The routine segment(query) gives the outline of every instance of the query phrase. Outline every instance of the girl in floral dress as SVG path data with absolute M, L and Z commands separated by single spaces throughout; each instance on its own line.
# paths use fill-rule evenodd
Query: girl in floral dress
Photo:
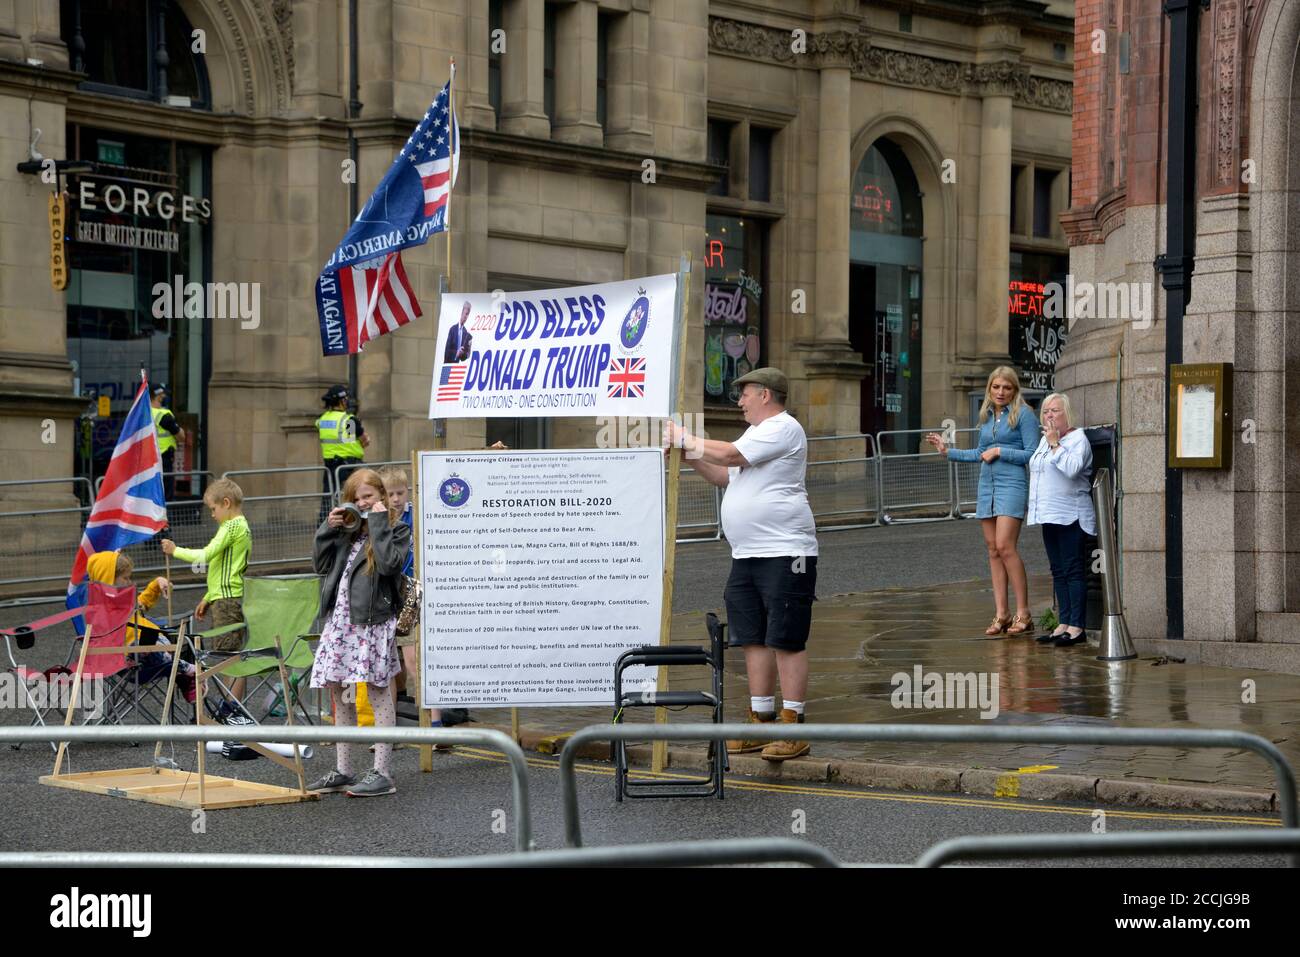
M 344 508 L 333 509 L 317 531 L 314 544 L 314 569 L 321 577 L 321 615 L 324 622 L 312 672 L 311 688 L 330 688 L 337 727 L 356 724 L 355 685 L 365 681 L 378 728 L 397 724 L 391 679 L 402 671 L 395 638 L 400 601 L 400 576 L 411 547 L 411 530 L 386 507 L 387 494 L 379 475 L 372 469 L 358 469 L 350 475 L 343 489 L 342 502 L 355 504 L 364 516 L 360 527 L 350 532 L 344 529 Z M 345 791 L 350 797 L 369 797 L 395 793 L 391 770 L 392 744 L 376 744 L 374 766 L 357 779 L 358 759 L 365 752 L 360 744 L 337 744 L 337 767 L 308 789 L 320 793 Z

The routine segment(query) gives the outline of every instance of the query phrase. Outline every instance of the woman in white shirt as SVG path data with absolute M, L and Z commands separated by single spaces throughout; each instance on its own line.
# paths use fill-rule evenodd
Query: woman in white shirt
M 1026 525 L 1042 525 L 1043 537 L 1052 572 L 1060 624 L 1056 630 L 1037 639 L 1041 643 L 1052 641 L 1060 648 L 1085 641 L 1086 573 L 1085 536 L 1096 536 L 1096 518 L 1091 496 L 1091 447 L 1083 431 L 1073 426 L 1070 402 L 1066 394 L 1054 393 L 1043 400 L 1040 409 L 1043 431 L 1041 439 L 1029 462 L 1029 490 Z

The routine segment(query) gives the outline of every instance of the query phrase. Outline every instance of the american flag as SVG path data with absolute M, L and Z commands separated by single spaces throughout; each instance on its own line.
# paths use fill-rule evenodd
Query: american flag
M 643 398 L 645 393 L 646 363 L 645 358 L 616 358 L 611 361 L 608 378 L 609 385 L 608 398 Z
M 440 375 L 436 398 L 437 402 L 458 400 L 465 381 L 468 363 L 447 363 L 443 365 Z
M 450 197 L 457 176 L 460 146 L 453 94 L 454 64 L 450 79 L 432 103 L 320 274 L 315 291 L 323 352 L 327 356 L 356 353 L 368 339 L 390 332 L 421 314 L 418 308 L 405 308 L 404 302 L 414 306 L 415 297 L 400 265 L 399 250 L 426 243 L 430 235 L 448 229 Z
M 393 331 L 422 315 L 415 292 L 408 278 L 399 253 L 393 253 L 385 257 L 378 269 L 357 266 L 339 270 L 340 304 L 348 318 L 349 353 L 357 352 L 370 340 Z
M 459 155 L 459 130 L 452 103 L 451 84 L 449 79 L 399 154 L 415 167 L 420 176 L 424 190 L 424 217 L 434 217 L 440 209 L 443 213 L 441 228 L 447 229 L 451 188 L 456 178 Z M 454 66 L 451 77 L 454 81 Z
M 84 607 L 86 586 L 84 581 L 89 557 L 96 552 L 117 550 L 151 538 L 168 526 L 156 430 L 151 416 L 147 381 L 143 381 L 127 416 L 95 502 L 90 512 L 74 562 L 68 587 L 67 608 Z

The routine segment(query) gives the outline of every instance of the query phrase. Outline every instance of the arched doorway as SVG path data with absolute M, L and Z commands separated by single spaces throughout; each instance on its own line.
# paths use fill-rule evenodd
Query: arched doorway
M 861 353 L 868 372 L 861 382 L 860 430 L 867 433 L 921 428 L 921 359 L 922 235 L 923 231 L 922 198 L 914 171 L 899 146 L 884 136 L 869 146 L 855 173 L 851 196 L 849 334 L 851 346 Z

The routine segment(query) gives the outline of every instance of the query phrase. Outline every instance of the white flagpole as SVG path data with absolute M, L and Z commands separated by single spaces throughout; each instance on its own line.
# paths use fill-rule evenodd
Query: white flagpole
M 456 172 L 456 154 L 458 143 L 452 142 L 452 130 L 459 131 L 455 115 L 454 92 L 455 60 L 451 57 L 448 90 L 448 107 L 450 118 L 448 129 L 449 139 L 449 182 L 447 199 L 444 214 L 444 222 L 446 235 L 448 290 L 452 288 L 452 240 L 450 218 L 451 195 L 454 188 Z

